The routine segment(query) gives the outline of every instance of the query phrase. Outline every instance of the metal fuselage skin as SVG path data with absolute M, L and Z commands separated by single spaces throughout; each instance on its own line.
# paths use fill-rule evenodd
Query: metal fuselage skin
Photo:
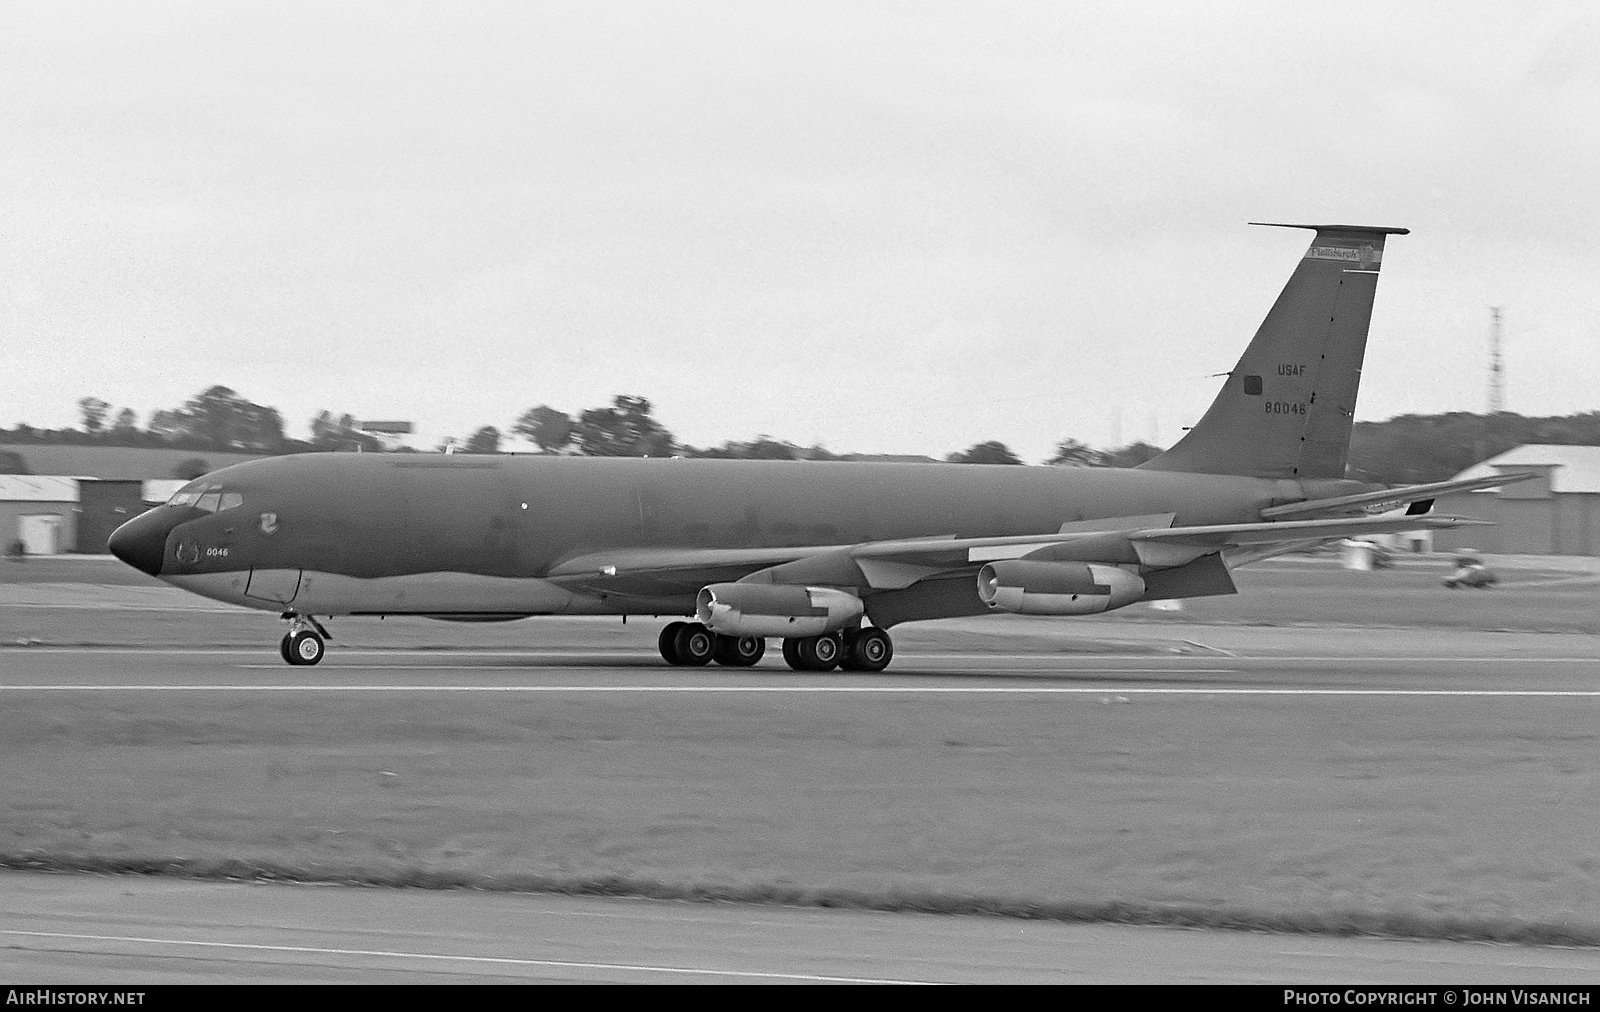
M 416 614 L 477 621 L 545 614 L 692 614 L 696 591 L 708 580 L 703 566 L 679 582 L 661 574 L 631 580 L 624 565 L 609 573 L 604 555 L 648 549 L 736 549 L 855 544 L 893 539 L 1040 535 L 1057 531 L 1064 523 L 1173 512 L 1176 526 L 1254 522 L 1267 505 L 1370 487 L 1349 481 L 1308 482 L 1161 471 L 1033 466 L 405 454 L 324 454 L 267 458 L 218 470 L 200 481 L 242 497 L 242 505 L 210 513 L 188 506 L 160 506 L 124 526 L 113 549 L 167 582 L 215 599 L 262 609 L 310 614 Z M 869 614 L 879 602 L 879 624 L 984 612 L 966 580 L 867 598 Z M 596 562 L 585 575 L 561 567 L 579 558 Z M 726 578 L 749 574 L 748 564 Z

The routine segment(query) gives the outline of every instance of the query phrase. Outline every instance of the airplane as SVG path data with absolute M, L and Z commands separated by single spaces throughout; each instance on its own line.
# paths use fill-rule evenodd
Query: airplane
M 1254 223 L 1313 230 L 1311 244 L 1205 415 L 1171 449 L 1135 468 L 442 454 L 303 454 L 247 461 L 202 476 L 112 533 L 109 548 L 119 559 L 172 585 L 216 600 L 278 612 L 289 623 L 279 653 L 291 665 L 317 665 L 331 636 L 318 617 L 414 615 L 468 622 L 560 615 L 671 616 L 658 638 L 659 653 L 671 665 L 754 666 L 775 637 L 790 669 L 882 672 L 895 652 L 890 630 L 901 622 L 1003 613 L 1046 616 L 1094 615 L 1140 602 L 1234 594 L 1233 567 L 1357 534 L 1454 527 L 1479 522 L 1430 514 L 1434 496 L 1521 481 L 1520 474 L 1390 488 L 1345 478 L 1353 415 L 1384 243 L 1405 228 Z

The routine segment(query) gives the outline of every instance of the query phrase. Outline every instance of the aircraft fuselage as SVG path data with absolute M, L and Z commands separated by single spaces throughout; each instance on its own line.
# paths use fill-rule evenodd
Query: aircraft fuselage
M 690 614 L 704 573 L 680 585 L 659 573 L 631 582 L 625 567 L 606 573 L 605 552 L 641 549 L 740 549 L 853 544 L 913 538 L 1018 536 L 1058 530 L 1063 524 L 1139 514 L 1175 513 L 1177 525 L 1251 522 L 1271 503 L 1367 487 L 1354 482 L 1303 482 L 1140 470 L 982 465 L 397 454 L 306 454 L 249 462 L 214 472 L 190 486 L 208 509 L 189 503 L 157 507 L 121 531 L 118 552 L 169 583 L 220 600 L 262 609 L 320 614 L 416 614 L 468 618 L 515 617 L 540 614 Z M 561 568 L 577 557 L 597 560 L 587 578 Z

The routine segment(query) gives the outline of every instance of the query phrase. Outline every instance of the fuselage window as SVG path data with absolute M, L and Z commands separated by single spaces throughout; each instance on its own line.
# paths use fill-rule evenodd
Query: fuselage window
M 220 504 L 220 510 L 224 511 L 239 507 L 243 504 L 243 498 L 242 494 L 234 492 L 224 492 L 221 497 Z

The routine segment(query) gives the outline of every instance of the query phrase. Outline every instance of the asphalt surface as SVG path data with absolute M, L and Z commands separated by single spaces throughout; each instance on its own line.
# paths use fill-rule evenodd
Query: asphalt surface
M 581 649 L 386 650 L 330 644 L 325 661 L 314 667 L 289 667 L 277 656 L 274 642 L 257 648 L 51 647 L 0 648 L 4 669 L 0 691 L 178 692 L 214 689 L 259 692 L 388 691 L 611 692 L 1066 693 L 1112 689 L 1127 692 L 1238 692 L 1279 694 L 1600 695 L 1600 635 L 1388 629 L 1304 629 L 1167 625 L 1137 652 L 1117 652 L 1102 643 L 1094 652 L 898 652 L 889 670 L 877 675 L 793 673 L 772 650 L 754 669 L 667 667 L 653 650 L 636 647 Z
M 411 981 L 822 982 L 834 981 L 1039 982 L 1553 983 L 1600 981 L 1600 950 L 1214 932 L 903 914 L 549 896 L 175 881 L 19 873 L 0 874 L 0 974 L 29 982 Z M 883 675 L 794 674 L 772 656 L 755 669 L 669 668 L 648 650 L 488 650 L 436 652 L 334 648 L 315 668 L 286 667 L 272 649 L 14 648 L 0 650 L 0 702 L 26 694 L 61 693 L 95 699 L 198 693 L 306 694 L 463 693 L 679 693 L 1059 695 L 1220 694 L 1393 697 L 1474 696 L 1512 707 L 1528 697 L 1578 700 L 1600 695 L 1600 636 L 1511 633 L 1163 626 L 1161 642 L 1140 653 L 902 653 Z

